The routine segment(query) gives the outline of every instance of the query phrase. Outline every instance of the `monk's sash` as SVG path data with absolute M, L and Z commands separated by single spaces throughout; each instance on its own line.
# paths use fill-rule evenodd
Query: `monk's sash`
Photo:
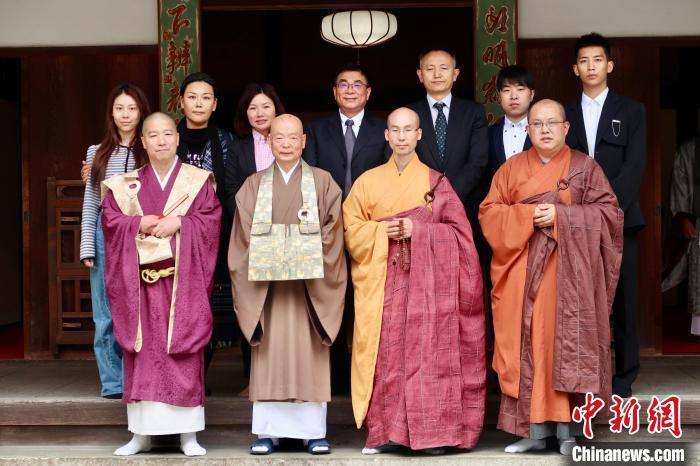
M 183 163 L 167 200 L 162 216 L 181 216 L 186 214 L 199 191 L 210 176 L 211 173 Z M 138 199 L 141 184 L 138 178 L 138 169 L 124 174 L 111 177 L 102 182 L 102 199 L 110 189 L 123 214 L 131 216 L 144 216 L 143 212 Z M 160 238 L 138 232 L 136 242 L 140 265 L 155 263 L 172 258 L 172 250 L 170 246 L 171 236 Z
M 213 176 L 211 172 L 183 163 L 180 168 L 165 205 L 162 216 L 184 216 L 191 206 L 199 192 L 210 177 L 213 183 Z M 101 199 L 111 190 L 122 213 L 129 216 L 144 216 L 143 211 L 138 199 L 141 183 L 138 178 L 138 169 L 130 172 L 113 176 L 102 182 Z M 170 245 L 171 236 L 159 238 L 139 232 L 135 238 L 138 257 L 140 265 L 149 264 L 172 258 L 172 251 Z M 180 247 L 180 230 L 175 233 L 176 242 L 175 265 L 167 338 L 167 351 L 170 353 L 175 315 L 176 294 L 179 277 L 178 271 Z M 141 300 L 139 295 L 138 325 L 134 348 L 134 352 L 140 352 L 142 345 L 142 338 L 140 307 Z
M 250 235 L 248 280 L 253 281 L 274 281 L 324 278 L 324 274 L 322 241 L 315 185 L 312 171 L 309 165 L 301 159 L 302 176 L 301 181 L 302 200 L 303 204 L 298 214 L 300 224 L 272 224 L 273 177 L 274 163 L 263 173 L 257 195 Z

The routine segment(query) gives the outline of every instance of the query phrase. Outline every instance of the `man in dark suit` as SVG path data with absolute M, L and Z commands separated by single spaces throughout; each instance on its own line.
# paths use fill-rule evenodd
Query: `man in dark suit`
M 489 144 L 489 156 L 484 178 L 484 193 L 488 192 L 493 176 L 500 166 L 510 157 L 532 147 L 527 131 L 528 120 L 527 113 L 534 96 L 534 79 L 525 67 L 518 65 L 510 65 L 501 69 L 497 76 L 496 84 L 499 95 L 499 100 L 505 115 L 495 123 L 488 128 Z
M 407 106 L 419 114 L 423 137 L 418 143 L 417 152 L 420 160 L 430 167 L 445 174 L 464 205 L 472 228 L 477 249 L 483 251 L 484 240 L 480 232 L 478 220 L 478 207 L 483 196 L 482 189 L 482 179 L 488 159 L 488 145 L 487 122 L 483 106 L 472 101 L 454 97 L 450 91 L 459 74 L 455 55 L 441 49 L 433 49 L 421 54 L 417 74 L 427 93 L 426 98 Z
M 364 111 L 372 90 L 367 71 L 359 64 L 348 64 L 337 70 L 333 84 L 333 95 L 338 106 L 338 111 L 309 123 L 306 129 L 306 145 L 303 155 L 304 160 L 311 165 L 327 170 L 343 191 L 343 200 L 347 197 L 354 182 L 365 171 L 383 164 L 389 158 L 391 151 L 385 139 L 386 121 L 369 115 Z M 342 325 L 335 344 L 331 347 L 331 386 L 333 394 L 348 393 L 350 384 L 350 360 L 347 346 L 348 330 L 354 323 L 354 301 L 352 280 L 348 278 L 345 311 Z
M 347 197 L 353 182 L 365 171 L 384 163 L 388 158 L 391 152 L 384 138 L 386 121 L 366 114 L 365 107 L 372 91 L 366 70 L 358 64 L 349 64 L 342 67 L 336 72 L 333 88 L 333 94 L 339 110 L 329 115 L 310 122 L 306 128 L 307 141 L 303 157 L 309 164 L 329 171 L 343 191 L 343 198 Z
M 646 148 L 646 132 L 645 109 L 641 103 L 614 93 L 607 88 L 607 76 L 614 68 L 609 42 L 599 34 L 592 33 L 580 37 L 577 43 L 573 71 L 581 80 L 583 87 L 582 98 L 567 107 L 566 111 L 571 127 L 567 137 L 567 144 L 572 148 L 588 154 L 600 165 L 610 182 L 625 216 L 623 252 L 620 276 L 613 305 L 615 352 L 615 374 L 613 378 L 613 393 L 623 397 L 631 397 L 633 384 L 639 370 L 638 306 L 637 233 L 645 224 L 639 202 L 640 185 L 645 166 Z

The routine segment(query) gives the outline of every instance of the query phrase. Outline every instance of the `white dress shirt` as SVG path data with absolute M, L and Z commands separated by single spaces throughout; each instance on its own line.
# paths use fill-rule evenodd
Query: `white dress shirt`
M 514 155 L 523 151 L 527 133 L 526 126 L 527 128 L 528 121 L 527 117 L 523 118 L 519 123 L 514 123 L 506 117 L 504 117 L 503 134 L 503 141 L 506 161 L 507 160 Z
M 584 93 L 582 95 L 581 104 L 587 141 L 589 156 L 594 157 L 595 151 L 595 144 L 599 122 L 603 106 L 609 91 L 610 90 L 606 87 L 604 91 L 599 94 L 594 100 Z
M 445 107 L 443 107 L 443 112 L 448 123 L 449 119 L 449 112 L 451 105 L 451 99 L 452 97 L 450 92 L 445 98 L 440 101 L 437 100 L 428 94 L 427 98 L 432 117 L 433 125 L 434 127 L 436 122 L 438 111 L 433 105 L 437 102 L 441 102 L 445 104 Z
M 275 162 L 281 173 L 283 177 L 285 184 L 288 184 L 290 178 L 296 168 L 299 164 L 298 160 L 297 163 L 287 172 L 286 173 L 279 164 L 279 163 Z
M 350 119 L 339 110 L 341 121 L 341 127 L 344 135 L 347 130 L 346 121 L 352 119 L 353 123 L 352 129 L 354 133 L 356 138 L 358 137 L 359 131 L 364 115 L 364 109 L 359 113 Z

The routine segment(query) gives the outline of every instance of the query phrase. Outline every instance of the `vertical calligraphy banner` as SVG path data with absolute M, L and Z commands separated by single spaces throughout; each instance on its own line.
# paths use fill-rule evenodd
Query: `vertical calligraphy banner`
M 200 70 L 200 51 L 201 47 L 200 38 L 200 19 L 201 15 L 200 0 L 159 0 L 159 104 L 160 111 L 165 112 L 178 121 L 181 116 L 178 104 L 180 82 L 189 74 Z
M 476 0 L 474 9 L 475 53 L 475 100 L 482 103 L 485 107 L 489 125 L 504 113 L 498 101 L 498 92 L 496 88 L 496 76 L 500 69 L 516 62 L 517 50 L 517 0 Z

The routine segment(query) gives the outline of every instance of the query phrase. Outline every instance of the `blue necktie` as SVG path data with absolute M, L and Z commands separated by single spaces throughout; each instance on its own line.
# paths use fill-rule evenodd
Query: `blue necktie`
M 346 173 L 345 180 L 344 193 L 346 197 L 349 193 L 352 185 L 352 181 L 351 166 L 352 156 L 356 139 L 353 129 L 354 121 L 348 118 L 345 123 L 346 127 L 344 139 L 345 139 L 346 155 Z
M 438 150 L 439 156 L 442 161 L 445 155 L 446 135 L 447 125 L 447 121 L 443 110 L 446 104 L 442 102 L 437 102 L 433 105 L 437 110 L 437 117 L 435 123 L 435 131 Z

